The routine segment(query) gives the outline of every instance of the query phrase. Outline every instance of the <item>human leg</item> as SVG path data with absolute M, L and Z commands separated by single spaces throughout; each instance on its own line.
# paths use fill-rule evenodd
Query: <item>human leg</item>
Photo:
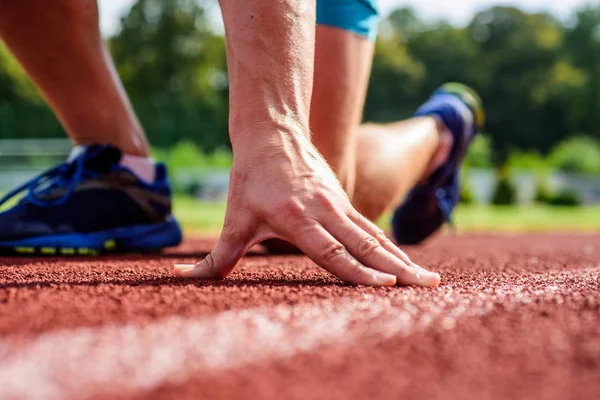
M 0 35 L 43 93 L 77 146 L 68 160 L 11 192 L 0 201 L 0 205 L 23 192 L 27 192 L 17 205 L 0 213 L 0 252 L 89 255 L 106 251 L 137 251 L 156 250 L 181 242 L 181 231 L 171 212 L 171 193 L 164 166 L 156 163 L 148 157 L 148 143 L 119 80 L 98 28 L 98 10 L 95 0 L 55 0 L 51 5 L 31 0 L 0 0 Z
M 402 122 L 390 124 L 364 124 L 359 126 L 370 68 L 373 48 L 373 19 L 376 14 L 373 2 L 358 0 L 338 1 L 320 0 L 322 16 L 318 21 L 315 68 L 315 84 L 311 108 L 311 127 L 314 143 L 330 164 L 347 190 L 357 210 L 372 220 L 376 220 L 387 211 L 400 204 L 412 188 L 420 182 L 424 182 L 451 158 L 456 158 L 456 148 L 464 145 L 462 138 L 455 143 L 457 124 L 449 127 L 445 117 L 455 112 L 452 105 L 449 111 L 446 103 L 415 118 Z M 467 91 L 460 89 L 458 97 L 466 96 L 473 100 Z M 407 224 L 405 230 L 422 229 L 414 224 Z M 471 101 L 474 111 L 481 112 L 475 101 Z
M 0 36 L 47 99 L 75 144 L 84 145 L 100 143 L 111 144 L 129 155 L 145 157 L 149 155 L 149 147 L 142 128 L 135 115 L 117 74 L 105 44 L 101 37 L 98 24 L 98 9 L 96 0 L 54 0 L 51 5 L 33 0 L 0 0 Z
M 388 125 L 372 124 L 360 125 L 372 61 L 377 14 L 374 2 L 359 0 L 336 1 L 328 0 L 318 0 L 314 85 L 311 106 L 311 128 L 314 143 L 336 173 L 358 210 L 374 221 L 387 209 L 398 202 L 422 176 L 441 143 L 440 129 L 434 118 L 422 118 Z M 361 185 L 354 185 L 358 179 Z

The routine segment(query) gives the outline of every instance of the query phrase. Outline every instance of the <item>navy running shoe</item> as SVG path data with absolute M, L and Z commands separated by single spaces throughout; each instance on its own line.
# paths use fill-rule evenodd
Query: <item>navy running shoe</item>
M 482 102 L 476 92 L 462 84 L 454 83 L 447 83 L 436 90 L 426 103 L 417 110 L 414 116 L 435 116 L 443 122 L 452 134 L 455 139 L 447 162 L 436 170 L 427 181 L 418 185 L 410 192 L 405 200 L 395 211 L 392 221 L 392 228 L 394 236 L 398 244 L 416 244 L 422 241 L 438 230 L 446 222 L 451 223 L 451 215 L 459 200 L 460 190 L 459 167 L 469 145 L 474 137 L 483 126 L 485 118 Z
M 0 201 L 1 206 L 22 192 L 27 192 L 14 206 L 0 213 L 0 254 L 83 255 L 93 255 L 110 252 L 148 252 L 178 245 L 182 239 L 180 227 L 171 213 L 171 191 L 164 164 L 156 164 L 156 178 L 154 183 L 147 184 L 138 179 L 129 169 L 119 165 L 122 155 L 119 149 L 106 145 L 92 145 L 74 159 L 59 165 L 43 173 L 10 193 Z

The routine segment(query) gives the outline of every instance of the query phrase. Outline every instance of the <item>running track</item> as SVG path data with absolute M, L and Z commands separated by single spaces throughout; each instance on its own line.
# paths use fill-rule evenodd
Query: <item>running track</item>
M 128 399 L 132 398 L 259 399 L 444 399 L 597 399 L 600 395 L 600 235 L 538 235 L 534 236 L 473 236 L 441 237 L 407 251 L 415 261 L 442 273 L 443 284 L 437 289 L 400 288 L 382 289 L 345 287 L 302 256 L 267 257 L 258 250 L 246 257 L 237 271 L 228 280 L 205 282 L 180 280 L 171 276 L 170 268 L 173 263 L 189 263 L 202 257 L 215 242 L 210 240 L 189 241 L 168 254 L 145 256 L 116 256 L 93 259 L 73 258 L 0 258 L 0 399 Z

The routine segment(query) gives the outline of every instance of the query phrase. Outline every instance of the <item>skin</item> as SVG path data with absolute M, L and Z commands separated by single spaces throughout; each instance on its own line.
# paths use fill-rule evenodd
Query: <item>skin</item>
M 221 5 L 225 21 L 230 85 L 230 134 L 234 157 L 225 223 L 219 242 L 212 253 L 197 265 L 175 268 L 176 275 L 192 278 L 222 278 L 232 271 L 246 251 L 255 244 L 269 238 L 283 239 L 295 245 L 319 265 L 348 283 L 377 286 L 406 285 L 437 286 L 440 276 L 416 265 L 351 204 L 349 193 L 361 211 L 384 206 L 370 204 L 356 187 L 370 184 L 377 174 L 360 166 L 374 166 L 378 155 L 363 159 L 361 146 L 369 144 L 375 153 L 384 142 L 369 137 L 377 136 L 374 128 L 363 128 L 372 134 L 362 136 L 358 127 L 373 45 L 342 30 L 330 32 L 320 26 L 315 65 L 315 1 L 285 0 L 267 2 L 256 0 L 245 1 L 242 8 L 235 0 L 222 0 Z M 0 0 L 0 35 L 44 94 L 75 142 L 79 144 L 110 143 L 133 155 L 148 155 L 147 141 L 115 72 L 98 30 L 98 10 L 94 0 L 55 0 L 52 7 L 37 7 L 37 0 Z M 389 155 L 388 160 L 406 159 L 408 151 L 419 150 L 409 168 L 415 172 L 398 177 L 390 170 L 393 181 L 386 183 L 382 177 L 379 189 L 404 182 L 384 203 L 389 203 L 423 172 L 434 151 L 437 132 L 433 119 L 425 118 L 407 132 L 401 132 L 401 126 L 390 127 L 388 134 L 407 137 L 397 142 L 399 154 Z M 345 71 L 336 79 L 325 77 L 327 62 L 335 62 Z M 333 166 L 335 173 L 311 141 L 311 128 L 315 143 Z M 318 84 L 312 104 L 313 78 Z M 409 146 L 401 152 L 401 142 Z M 336 173 L 343 181 L 347 191 L 341 185 Z M 22 30 L 23 20 L 30 28 Z
M 373 57 L 374 42 L 346 30 L 334 27 L 318 25 L 316 31 L 315 72 L 310 121 L 314 144 L 331 166 L 344 186 L 354 206 L 361 214 L 374 221 L 398 205 L 411 189 L 443 163 L 451 147 L 451 134 L 433 117 L 422 117 L 385 125 L 368 123 L 360 125 Z
M 248 0 L 241 8 L 235 0 L 221 0 L 225 24 L 230 80 L 230 133 L 234 157 L 225 223 L 219 242 L 211 254 L 194 267 L 175 268 L 176 275 L 192 278 L 222 278 L 231 272 L 248 249 L 265 239 L 276 238 L 286 240 L 299 248 L 317 264 L 348 283 L 375 286 L 410 285 L 433 286 L 439 284 L 439 275 L 425 270 L 416 265 L 385 236 L 382 231 L 356 210 L 333 172 L 309 139 L 309 120 L 314 69 L 315 19 L 315 2 L 285 0 L 274 2 Z
M 98 24 L 98 8 L 95 0 L 52 0 L 52 7 L 40 0 L 0 0 L 0 36 L 34 82 L 42 92 L 72 140 L 79 145 L 106 143 L 120 148 L 128 154 L 144 157 L 149 156 L 149 147 L 146 137 L 120 81 L 106 46 L 101 37 Z

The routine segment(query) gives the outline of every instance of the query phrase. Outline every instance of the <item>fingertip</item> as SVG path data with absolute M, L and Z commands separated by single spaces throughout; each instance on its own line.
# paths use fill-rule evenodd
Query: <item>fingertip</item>
M 197 264 L 176 264 L 174 267 L 174 274 L 179 277 L 186 278 L 198 278 L 202 279 L 211 278 L 213 277 L 206 273 L 206 270 L 201 263 Z
M 423 272 L 421 272 L 417 274 L 418 282 L 419 280 L 419 285 L 426 287 L 437 287 L 441 281 L 441 279 L 440 274 L 427 271 Z
M 419 280 L 419 284 L 423 286 L 433 287 L 437 287 L 441 281 L 441 277 L 438 273 L 432 272 L 414 263 L 411 263 L 413 268 L 417 269 L 417 276 Z
M 436 273 L 431 273 L 430 284 L 431 287 L 437 287 L 441 282 L 441 278 L 440 274 Z
M 175 271 L 180 270 L 185 270 L 193 268 L 197 265 L 195 264 L 174 264 L 173 268 L 174 268 Z
M 194 271 L 194 266 L 175 265 L 173 269 L 173 272 L 175 276 L 186 278 L 190 277 L 190 271 Z
M 173 267 L 173 271 L 176 276 L 182 276 L 181 274 L 188 270 L 194 269 L 193 268 L 197 265 L 195 264 L 175 264 Z

